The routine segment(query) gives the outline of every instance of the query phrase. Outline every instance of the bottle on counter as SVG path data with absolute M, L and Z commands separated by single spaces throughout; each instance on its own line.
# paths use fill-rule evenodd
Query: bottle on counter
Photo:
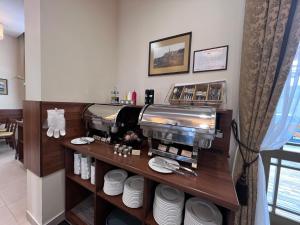
M 115 86 L 112 92 L 111 90 L 111 102 L 112 104 L 116 104 L 119 103 L 119 93 L 116 87 Z
M 135 90 L 132 92 L 132 98 L 131 99 L 133 103 L 133 105 L 136 105 L 137 99 L 137 94 Z
M 130 101 L 132 100 L 132 92 L 130 90 L 127 95 L 127 100 Z

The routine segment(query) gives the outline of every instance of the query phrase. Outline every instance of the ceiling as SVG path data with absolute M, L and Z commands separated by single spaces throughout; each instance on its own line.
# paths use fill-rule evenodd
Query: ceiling
M 24 0 L 0 0 L 0 21 L 4 26 L 4 33 L 8 35 L 16 37 L 23 33 L 24 31 Z

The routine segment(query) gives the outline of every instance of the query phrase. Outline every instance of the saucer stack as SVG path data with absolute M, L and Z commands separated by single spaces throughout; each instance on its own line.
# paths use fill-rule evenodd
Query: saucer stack
M 123 191 L 124 183 L 128 175 L 126 171 L 121 169 L 115 169 L 117 170 L 112 170 L 106 173 L 104 177 L 104 183 L 103 190 L 105 194 L 112 196 L 118 195 L 122 193 Z
M 125 181 L 123 194 L 122 198 L 123 202 L 127 207 L 132 208 L 138 208 L 142 206 L 143 204 L 144 183 L 144 178 L 141 176 L 136 175 L 129 178 Z
M 191 198 L 186 202 L 185 213 L 184 225 L 221 225 L 222 223 L 222 215 L 217 207 L 212 203 L 201 199 L 196 197 L 192 197 L 194 198 Z
M 184 205 L 184 193 L 172 187 L 166 185 L 160 184 L 156 187 L 155 194 L 155 195 L 153 207 L 153 215 L 156 222 L 160 225 L 180 225 L 182 221 L 182 213 Z

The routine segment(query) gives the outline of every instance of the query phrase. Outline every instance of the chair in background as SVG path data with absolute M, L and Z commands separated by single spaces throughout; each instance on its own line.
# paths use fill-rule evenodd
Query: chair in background
M 6 127 L 8 129 L 4 132 L 0 132 L 0 139 L 5 139 L 6 143 L 12 148 L 16 150 L 16 139 L 15 135 L 17 126 L 17 122 L 16 121 L 12 121 L 8 123 Z

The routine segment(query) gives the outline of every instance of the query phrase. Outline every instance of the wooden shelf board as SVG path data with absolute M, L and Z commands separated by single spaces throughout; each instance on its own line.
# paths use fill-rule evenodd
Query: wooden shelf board
M 102 190 L 98 192 L 97 191 L 97 195 L 101 198 L 115 206 L 128 213 L 133 216 L 142 221 L 144 220 L 144 211 L 142 207 L 140 208 L 134 209 L 130 208 L 125 205 L 124 204 L 122 200 L 122 194 L 117 196 L 112 196 L 106 195 Z
M 158 224 L 155 220 L 153 216 L 153 212 L 152 212 L 148 213 L 148 214 L 146 218 L 145 223 L 148 225 L 158 225 Z
M 66 220 L 72 224 L 75 225 L 87 225 L 84 221 L 79 218 L 75 213 L 71 211 L 67 211 L 66 214 Z
M 84 180 L 80 178 L 80 176 L 73 174 L 67 174 L 66 177 L 72 180 L 85 188 L 94 193 L 96 193 L 96 186 L 91 184 L 90 181 L 91 180 Z
M 200 151 L 197 171 L 199 175 L 198 177 L 187 177 L 174 174 L 169 174 L 167 175 L 158 173 L 152 170 L 148 165 L 149 157 L 146 150 L 143 149 L 141 156 L 131 156 L 127 158 L 121 157 L 113 153 L 113 146 L 103 143 L 97 141 L 89 145 L 82 146 L 72 145 L 69 140 L 64 142 L 64 146 L 69 149 L 81 152 L 103 162 L 142 176 L 156 182 L 161 183 L 175 187 L 182 191 L 194 196 L 200 197 L 204 199 L 209 200 L 222 207 L 235 211 L 239 208 L 239 204 L 237 198 L 232 178 L 228 166 L 228 161 L 226 156 L 208 151 Z M 122 203 L 120 198 L 120 203 Z

